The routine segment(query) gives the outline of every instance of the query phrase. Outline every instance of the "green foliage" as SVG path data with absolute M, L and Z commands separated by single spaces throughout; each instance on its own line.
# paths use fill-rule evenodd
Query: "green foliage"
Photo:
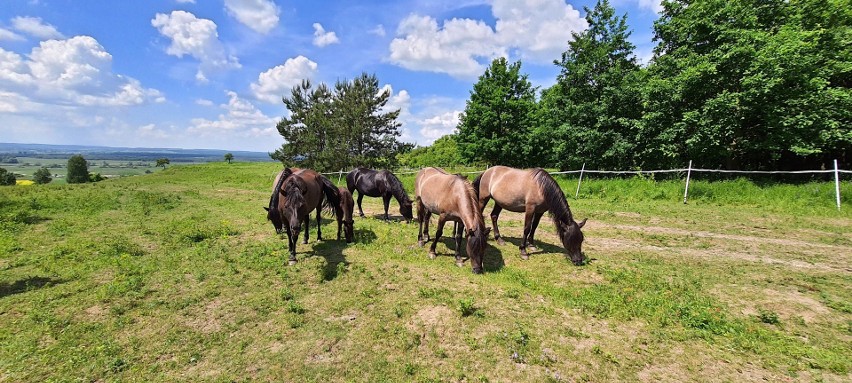
M 33 173 L 33 181 L 37 184 L 45 184 L 50 183 L 53 179 L 50 170 L 44 167 L 42 167 Z
M 633 155 L 638 121 L 641 116 L 641 94 L 638 86 L 642 80 L 642 73 L 636 63 L 633 53 L 635 46 L 628 41 L 630 34 L 627 29 L 626 16 L 618 17 L 607 0 L 598 1 L 594 9 L 585 8 L 589 28 L 581 33 L 574 33 L 568 49 L 556 63 L 561 71 L 554 86 L 542 94 L 542 118 L 546 126 L 550 127 L 549 141 L 553 148 L 555 161 L 547 165 L 567 169 L 580 168 L 583 163 L 594 169 L 627 169 L 634 163 Z
M 224 156 L 225 161 L 226 161 L 230 164 L 234 157 L 232 153 L 226 153 Z
M 166 165 L 170 164 L 170 160 L 167 158 L 161 158 L 156 160 L 156 167 L 162 167 L 164 170 L 166 167 Z
M 67 171 L 66 182 L 70 184 L 79 183 L 85 183 L 90 181 L 88 169 L 88 163 L 82 155 L 75 155 L 70 157 L 67 164 Z
M 520 167 L 539 165 L 538 160 L 542 158 L 532 145 L 531 140 L 536 114 L 535 88 L 529 82 L 526 74 L 521 74 L 521 61 L 510 64 L 502 57 L 494 60 L 474 86 L 459 123 L 456 139 L 462 157 L 469 163 L 499 164 Z
M 10 172 L 9 172 L 4 168 L 0 168 L 0 185 L 7 186 L 16 184 L 16 178 L 14 174 Z
M 270 156 L 286 165 L 297 165 L 324 171 L 347 169 L 357 166 L 378 167 L 378 168 L 395 166 L 396 154 L 411 148 L 397 141 L 400 134 L 399 110 L 389 111 L 384 110 L 391 95 L 390 90 L 380 90 L 377 76 L 364 73 L 351 81 L 339 80 L 332 89 L 323 83 L 314 88 L 308 79 L 292 89 L 290 97 L 284 97 L 283 101 L 291 115 L 278 122 L 277 129 L 286 142 Z
M 413 168 L 419 168 L 431 166 L 442 167 L 457 167 L 465 164 L 458 147 L 455 135 L 446 135 L 437 139 L 432 145 L 423 147 L 417 147 L 406 153 L 398 155 L 399 162 L 401 166 Z
M 637 154 L 645 158 L 670 164 L 681 164 L 690 159 L 700 166 L 763 169 L 827 165 L 831 158 L 844 158 L 852 149 L 852 84 L 849 80 L 852 69 L 852 47 L 849 43 L 849 26 L 852 22 L 852 11 L 848 1 L 803 0 L 739 1 L 708 0 L 704 1 L 667 1 L 660 19 L 655 24 L 655 39 L 659 41 L 645 96 L 648 108 L 643 119 L 642 145 Z

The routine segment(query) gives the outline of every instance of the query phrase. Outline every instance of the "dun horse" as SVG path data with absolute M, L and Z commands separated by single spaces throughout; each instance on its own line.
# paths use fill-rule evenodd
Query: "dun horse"
M 484 222 L 474 189 L 467 179 L 457 175 L 449 174 L 441 169 L 431 167 L 420 170 L 416 176 L 415 189 L 419 226 L 418 237 L 418 243 L 421 247 L 429 239 L 428 225 L 431 214 L 438 214 L 437 228 L 434 241 L 431 245 L 429 253 L 430 258 L 434 258 L 437 243 L 442 234 L 444 225 L 448 221 L 460 223 L 454 233 L 456 241 L 456 262 L 460 266 L 464 263 L 459 253 L 463 231 L 467 236 L 467 253 L 471 261 L 471 265 L 474 273 L 479 274 L 483 272 L 482 262 L 489 230 L 485 228 Z
M 483 211 L 489 199 L 494 199 L 495 205 L 491 215 L 495 239 L 501 245 L 505 244 L 499 232 L 497 222 L 500 212 L 504 209 L 514 212 L 525 212 L 523 239 L 519 247 L 522 259 L 528 259 L 527 248 L 536 249 L 532 244 L 536 230 L 543 214 L 549 211 L 554 221 L 559 237 L 571 260 L 576 265 L 582 264 L 584 257 L 581 248 L 584 237 L 580 229 L 585 225 L 586 219 L 579 223 L 574 220 L 564 194 L 555 181 L 547 172 L 539 168 L 531 169 L 516 169 L 504 166 L 495 166 L 488 169 L 474 180 L 473 186 L 477 191 L 480 211 Z
M 413 220 L 412 207 L 412 202 L 399 179 L 392 172 L 385 170 L 378 171 L 360 167 L 353 170 L 347 174 L 346 178 L 348 191 L 354 194 L 355 189 L 359 192 L 357 202 L 360 216 L 364 217 L 362 206 L 362 200 L 365 195 L 371 197 L 382 197 L 384 205 L 384 219 L 388 221 L 388 216 L 389 202 L 392 197 L 396 199 L 400 206 L 400 214 L 408 221 Z
M 290 257 L 288 263 L 292 265 L 296 263 L 296 246 L 302 223 L 305 223 L 305 235 L 303 243 L 307 243 L 309 238 L 309 220 L 311 210 L 316 209 L 317 233 L 318 240 L 322 241 L 320 215 L 323 205 L 323 197 L 327 198 L 327 204 L 335 208 L 333 210 L 336 214 L 340 204 L 338 189 L 327 179 L 313 170 L 307 169 L 293 169 L 285 168 L 276 178 L 274 187 L 267 212 L 267 217 L 273 224 L 277 233 L 286 232 L 288 237 Z
M 346 242 L 349 243 L 353 242 L 354 232 L 354 222 L 353 217 L 354 203 L 352 195 L 345 187 L 339 187 L 338 190 L 340 197 L 339 210 L 337 212 L 337 218 L 338 228 L 337 239 L 341 240 L 341 228 L 343 228 Z

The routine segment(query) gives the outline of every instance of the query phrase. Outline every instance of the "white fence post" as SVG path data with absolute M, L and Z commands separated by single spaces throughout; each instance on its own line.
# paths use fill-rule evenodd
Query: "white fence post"
M 342 177 L 343 169 L 341 169 L 339 175 L 338 184 L 340 184 Z
M 692 160 L 690 160 L 689 163 L 685 189 L 683 203 L 686 204 L 687 202 L 688 189 L 689 185 L 690 178 L 691 172 L 691 168 Z
M 834 161 L 834 168 L 836 187 L 836 203 L 838 211 L 841 209 L 840 190 L 840 185 L 839 172 L 838 163 L 836 159 Z
M 585 163 L 583 163 L 580 173 L 577 189 L 575 195 L 575 200 L 578 196 L 579 192 L 585 166 Z

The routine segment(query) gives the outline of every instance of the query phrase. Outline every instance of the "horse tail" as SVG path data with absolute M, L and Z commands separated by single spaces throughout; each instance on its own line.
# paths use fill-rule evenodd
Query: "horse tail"
M 322 190 L 326 198 L 323 207 L 328 210 L 336 217 L 339 215 L 341 210 L 340 205 L 340 194 L 337 186 L 330 180 L 323 176 L 318 176 L 322 184 Z
M 481 173 L 476 177 L 472 183 L 472 184 L 476 197 L 479 198 L 480 194 L 480 187 L 482 179 L 485 173 L 484 171 L 483 173 Z
M 572 213 L 563 192 L 551 175 L 542 169 L 538 168 L 533 170 L 533 176 L 543 193 L 548 210 L 555 222 L 560 235 L 561 236 L 566 227 L 573 221 Z
M 353 193 L 356 188 L 356 178 L 359 171 L 358 167 L 349 172 L 346 176 L 347 189 L 348 189 L 350 193 Z

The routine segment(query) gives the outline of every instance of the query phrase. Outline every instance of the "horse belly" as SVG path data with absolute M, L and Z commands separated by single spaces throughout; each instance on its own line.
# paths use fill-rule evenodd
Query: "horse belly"
M 514 212 L 524 212 L 526 208 L 526 199 L 524 194 L 517 195 L 513 193 L 498 192 L 496 193 L 492 193 L 492 197 L 496 203 L 500 205 L 503 209 Z

